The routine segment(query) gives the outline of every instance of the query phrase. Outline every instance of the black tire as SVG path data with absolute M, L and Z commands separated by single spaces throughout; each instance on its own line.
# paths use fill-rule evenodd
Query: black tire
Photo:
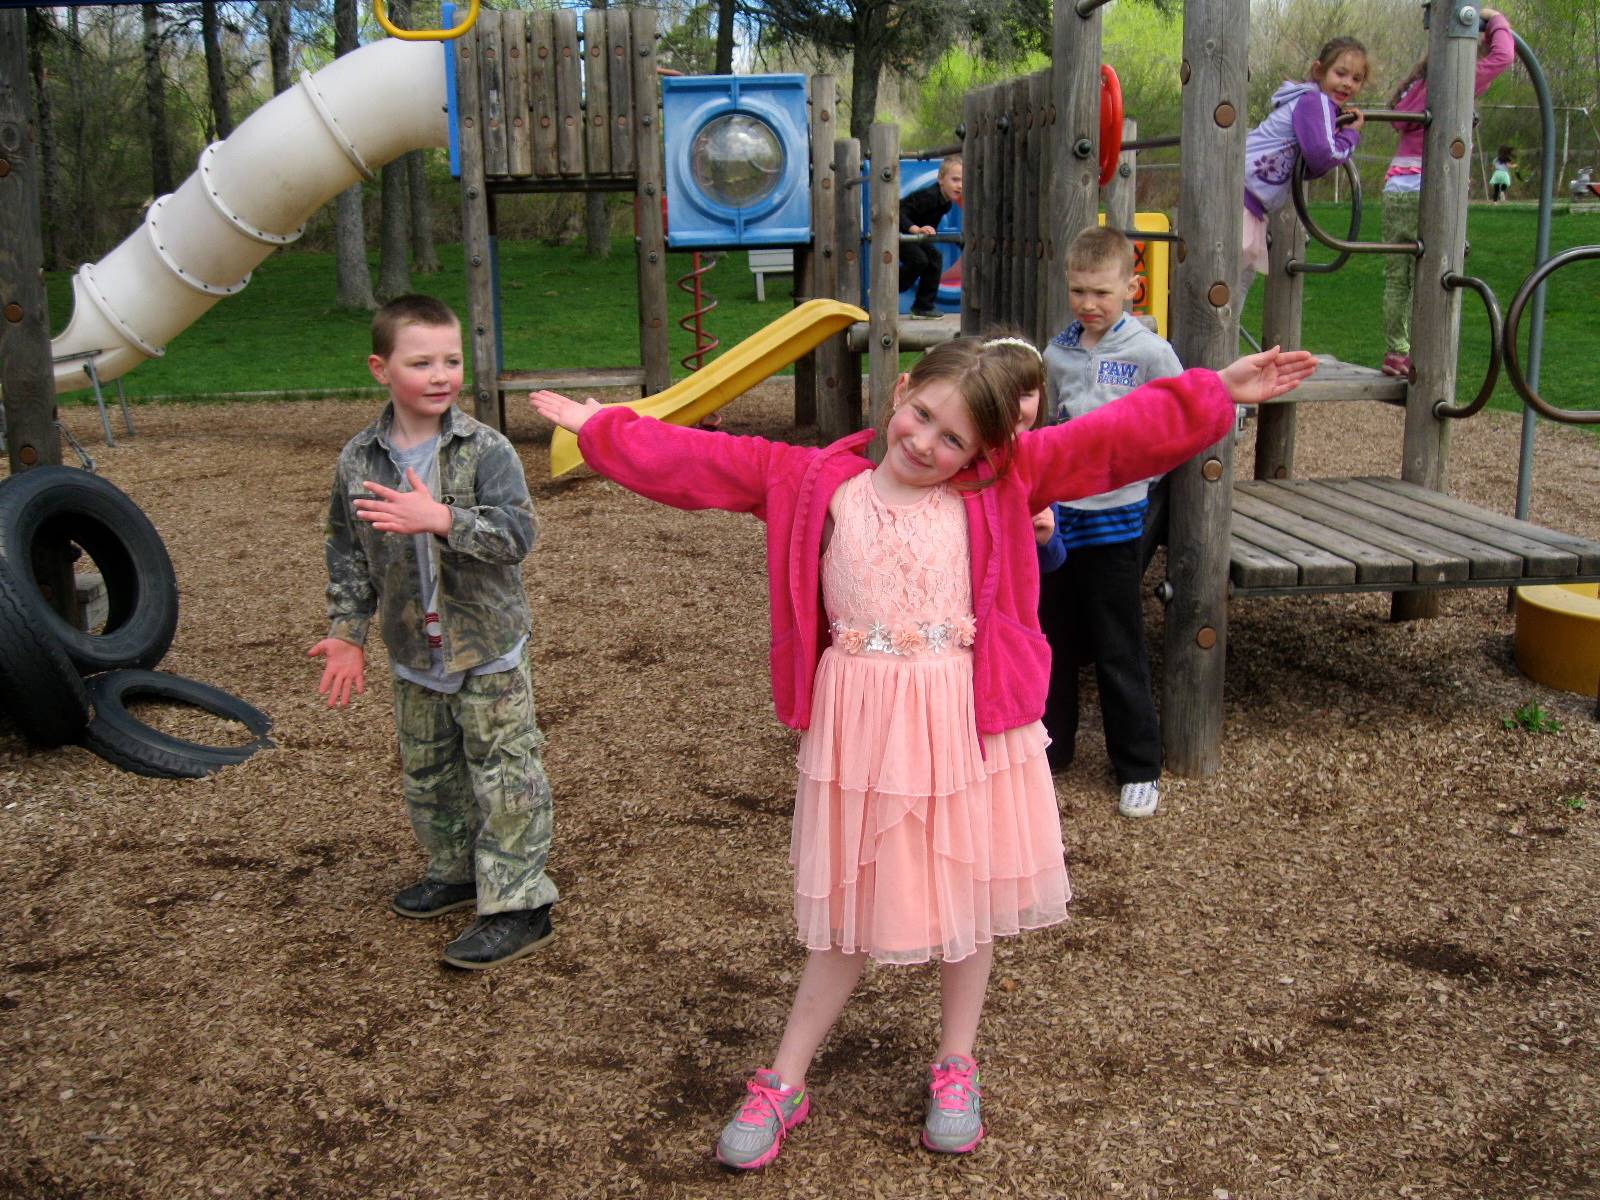
M 46 465 L 9 477 L 0 488 L 0 553 L 18 581 L 24 607 L 33 623 L 52 633 L 81 673 L 89 674 L 129 667 L 150 668 L 158 663 L 171 644 L 178 622 L 178 591 L 170 558 L 154 525 L 127 495 L 99 476 L 74 468 Z M 104 631 L 96 635 L 77 629 L 61 618 L 39 590 L 35 563 L 66 554 L 66 546 L 76 543 L 93 558 L 106 585 L 108 613 Z
M 23 588 L 4 561 L 0 559 L 0 705 L 29 741 L 49 748 L 78 740 L 89 720 L 89 697 L 77 670 L 51 632 L 31 621 L 23 597 Z
M 143 670 L 118 670 L 89 679 L 86 686 L 95 711 L 80 739 L 82 745 L 112 764 L 134 773 L 157 778 L 201 778 L 225 766 L 243 762 L 260 749 L 274 745 L 267 736 L 272 719 L 252 705 L 215 687 L 166 672 Z M 144 695 L 192 705 L 216 716 L 242 723 L 255 738 L 241 746 L 215 747 L 170 736 L 138 720 L 127 711 L 126 700 L 131 695 Z

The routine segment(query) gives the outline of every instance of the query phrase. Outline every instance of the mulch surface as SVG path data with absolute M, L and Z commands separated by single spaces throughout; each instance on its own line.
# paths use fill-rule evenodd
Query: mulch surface
M 363 401 L 139 408 L 139 435 L 102 449 L 92 408 L 65 417 L 163 533 L 184 594 L 180 633 L 163 667 L 234 691 L 274 716 L 276 748 L 202 781 L 157 781 L 119 772 L 81 748 L 39 751 L 0 729 L 0 852 L 8 893 L 0 928 L 0 1195 L 52 1197 L 331 1196 L 769 1197 L 1598 1197 L 1600 742 L 1592 700 L 1543 689 L 1517 673 L 1503 592 L 1445 591 L 1439 619 L 1393 625 L 1381 594 L 1236 601 L 1231 606 L 1223 768 L 1205 780 L 1171 780 L 1158 819 L 1120 820 L 1089 683 L 1077 765 L 1057 786 L 1076 897 L 1070 923 L 1002 943 L 981 1042 L 991 1135 L 971 1157 L 944 1160 L 916 1148 L 925 1064 L 936 1046 L 937 972 L 872 968 L 811 1073 L 815 1112 L 765 1173 L 730 1180 L 710 1151 L 749 1071 L 770 1058 L 802 960 L 790 926 L 787 851 L 795 740 L 770 711 L 760 525 L 743 517 L 657 508 L 584 471 L 550 482 L 547 425 L 512 415 L 544 531 L 525 573 L 534 610 L 537 692 L 557 801 L 557 939 L 533 958 L 494 973 L 455 973 L 436 958 L 470 913 L 425 923 L 393 917 L 387 898 L 423 865 L 401 809 L 386 667 L 350 711 L 326 711 L 304 650 L 323 633 L 321 526 L 335 454 L 374 409 Z M 1304 474 L 1397 473 L 1403 417 L 1372 405 L 1319 405 L 1302 414 L 1298 445 Z M 1590 435 L 1542 428 L 1534 519 L 1600 538 L 1600 445 Z M 1517 419 L 1485 414 L 1453 430 L 1452 491 L 1505 512 L 1514 503 Z M 772 383 L 726 410 L 726 429 L 794 439 L 787 385 Z M 1501 720 L 1532 699 L 1562 723 L 1555 734 L 1505 730 Z M 203 733 L 211 720 L 150 705 L 150 719 Z M 1160 676 L 1161 607 L 1150 599 L 1151 642 Z

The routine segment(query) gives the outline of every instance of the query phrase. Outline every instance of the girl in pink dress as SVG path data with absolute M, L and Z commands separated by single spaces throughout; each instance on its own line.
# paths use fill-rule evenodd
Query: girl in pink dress
M 940 962 L 942 1037 L 930 1072 L 922 1144 L 930 1150 L 964 1154 L 983 1138 L 979 1076 L 973 1053 L 997 936 L 1061 922 L 1070 893 L 1042 723 L 1050 651 L 1037 625 L 1038 570 L 1032 516 L 1053 500 L 1078 498 L 1168 471 L 1232 429 L 1234 404 L 1256 402 L 1290 390 L 1315 367 L 1309 353 L 1269 350 L 1216 372 L 1197 370 L 1147 385 L 1081 419 L 1035 432 L 1019 432 L 1019 396 L 1041 385 L 1036 354 L 1018 357 L 1015 339 L 965 339 L 938 346 L 897 382 L 882 431 L 864 431 L 821 449 L 667 425 L 627 409 L 534 392 L 534 410 L 575 433 L 588 464 L 633 491 L 679 507 L 744 510 L 766 521 L 774 699 L 781 719 L 803 732 L 791 847 L 797 927 L 809 955 L 772 1067 L 757 1071 L 716 1146 L 720 1162 L 737 1169 L 761 1168 L 776 1159 L 784 1136 L 810 1114 L 805 1072 L 871 958 L 884 963 Z M 881 434 L 884 452 L 877 466 L 862 453 Z

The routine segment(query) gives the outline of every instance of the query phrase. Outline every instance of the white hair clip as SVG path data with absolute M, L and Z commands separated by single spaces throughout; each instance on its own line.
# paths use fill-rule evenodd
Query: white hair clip
M 1016 337 L 1002 337 L 987 341 L 980 347 L 984 350 L 1005 345 L 1014 345 L 1030 350 L 1042 363 L 1042 354 L 1033 344 L 1022 338 Z

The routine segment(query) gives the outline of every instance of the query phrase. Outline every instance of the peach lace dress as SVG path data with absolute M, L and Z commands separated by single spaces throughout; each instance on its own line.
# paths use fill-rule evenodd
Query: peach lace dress
M 1054 788 L 1044 752 L 1048 740 L 1041 722 L 981 737 L 975 725 L 971 645 L 974 632 L 966 517 L 959 492 L 941 485 L 909 505 L 891 506 L 879 497 L 867 471 L 839 488 L 829 508 L 835 526 L 821 563 L 823 601 L 833 637 L 818 666 L 811 724 L 798 751 L 799 776 L 791 846 L 798 934 L 808 948 L 865 952 L 878 961 L 901 963 L 962 959 L 993 937 L 1063 921 L 1070 896 Z

